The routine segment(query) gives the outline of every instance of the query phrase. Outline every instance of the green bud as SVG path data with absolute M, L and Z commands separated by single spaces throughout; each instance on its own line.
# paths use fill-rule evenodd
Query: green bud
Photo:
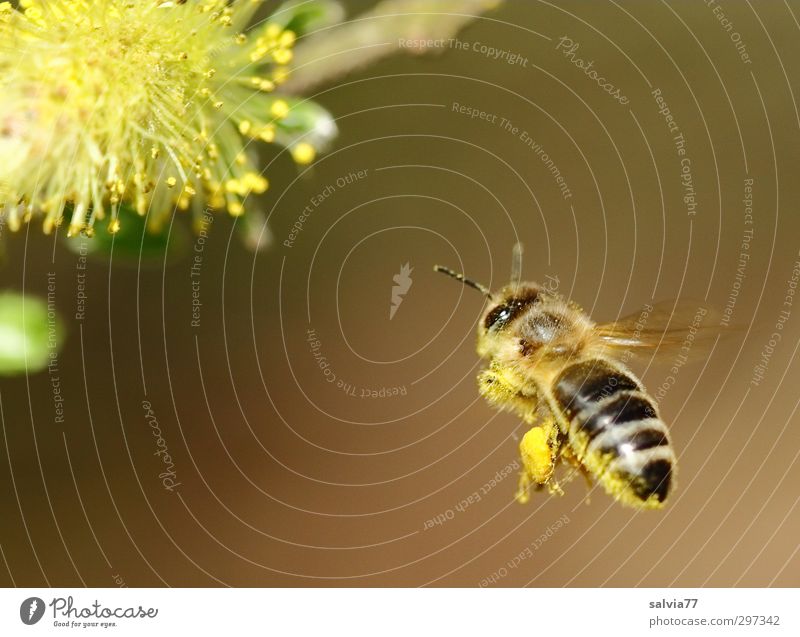
M 41 299 L 29 294 L 24 295 L 16 292 L 6 291 L 0 294 L 0 375 L 5 376 L 38 372 L 46 368 L 51 354 L 55 354 L 60 346 L 63 333 L 62 324 L 54 308 L 48 309 L 48 305 Z

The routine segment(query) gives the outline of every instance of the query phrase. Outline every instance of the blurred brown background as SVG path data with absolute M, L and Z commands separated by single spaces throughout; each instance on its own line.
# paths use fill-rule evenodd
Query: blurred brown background
M 46 295 L 47 272 L 56 272 L 57 304 L 70 330 L 58 363 L 66 422 L 56 422 L 49 372 L 2 381 L 0 585 L 310 586 L 526 585 L 541 586 L 797 586 L 800 582 L 798 343 L 800 308 L 783 306 L 800 246 L 800 118 L 800 7 L 791 2 L 717 2 L 727 23 L 704 2 L 513 2 L 479 18 L 435 56 L 395 56 L 320 89 L 314 97 L 336 115 L 341 134 L 332 151 L 301 176 L 285 155 L 265 154 L 272 189 L 261 200 L 274 235 L 273 248 L 255 255 L 242 246 L 231 219 L 219 216 L 203 249 L 163 264 L 94 257 L 88 264 L 85 319 L 75 320 L 77 256 L 32 228 L 10 238 L 2 286 Z M 434 262 L 450 265 L 494 287 L 507 283 L 511 248 L 518 239 L 526 243 L 525 277 L 559 276 L 560 288 L 601 321 L 632 312 L 651 301 L 685 296 L 725 307 L 736 280 L 743 235 L 751 228 L 753 236 L 732 319 L 746 329 L 697 363 L 683 367 L 660 404 L 679 457 L 679 484 L 666 511 L 640 513 L 622 508 L 596 488 L 588 495 L 582 479 L 567 485 L 565 497 L 535 496 L 526 507 L 515 503 L 516 471 L 486 489 L 485 485 L 517 459 L 517 418 L 491 410 L 477 394 L 474 326 L 483 304 L 478 295 L 432 272 Z M 659 88 L 683 136 L 696 200 L 695 215 L 688 215 L 676 146 L 652 93 Z M 579 44 L 573 56 L 589 62 L 630 101 L 621 105 L 556 48 L 562 35 Z M 142 403 L 151 403 L 180 485 L 167 491 L 158 474 L 166 471 Z M 782 309 L 791 311 L 759 386 L 750 383 Z M 393 278 L 409 262 L 413 283 L 390 321 Z M 525 130 L 560 170 L 572 196 L 566 200 L 543 159 L 520 138 Z M 199 326 L 192 327 L 192 255 L 202 254 Z M 669 377 L 669 364 L 635 367 L 653 392 Z M 305 206 L 314 208 L 290 249 L 283 244 Z M 753 179 L 752 225 L 746 225 L 744 180 Z M 480 120 L 454 110 L 454 103 L 491 114 Z M 361 170 L 367 174 L 348 184 L 338 180 Z

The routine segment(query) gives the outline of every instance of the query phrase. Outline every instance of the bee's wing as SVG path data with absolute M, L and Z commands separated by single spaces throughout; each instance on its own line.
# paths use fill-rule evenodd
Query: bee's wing
M 640 356 L 657 354 L 659 356 L 681 353 L 694 356 L 710 351 L 725 330 L 739 331 L 734 327 L 721 327 L 719 312 L 705 304 L 673 300 L 645 306 L 642 310 L 611 323 L 597 325 L 594 332 L 602 345 L 610 350 L 610 353 L 619 355 L 626 352 Z

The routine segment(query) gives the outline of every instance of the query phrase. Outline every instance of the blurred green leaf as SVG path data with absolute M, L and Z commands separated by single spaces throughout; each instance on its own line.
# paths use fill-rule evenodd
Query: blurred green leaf
M 99 259 L 108 260 L 111 256 L 113 246 L 113 259 L 131 263 L 154 264 L 163 262 L 165 255 L 168 263 L 183 257 L 187 253 L 189 244 L 189 231 L 179 218 L 172 224 L 169 236 L 165 227 L 163 231 L 155 233 L 147 229 L 145 219 L 130 208 L 123 207 L 120 212 L 120 230 L 115 234 L 110 234 L 107 229 L 109 220 L 99 221 L 94 223 L 95 235 L 90 238 L 78 236 L 68 238 L 64 236 L 65 243 L 69 250 L 77 254 L 86 254 Z
M 290 108 L 288 115 L 277 123 L 276 129 L 275 142 L 280 145 L 291 149 L 303 142 L 311 145 L 317 153 L 325 151 L 338 134 L 338 129 L 332 116 L 327 110 L 315 102 L 305 99 L 285 96 L 280 98 L 287 102 Z
M 337 0 L 290 0 L 281 5 L 270 18 L 270 22 L 275 22 L 287 29 L 292 31 L 299 37 L 310 32 L 339 23 L 345 18 L 345 10 Z
M 246 248 L 254 252 L 257 252 L 265 249 L 272 245 L 273 240 L 273 236 L 268 224 L 265 213 L 261 209 L 255 208 L 249 208 L 247 213 L 237 220 L 237 229 Z
M 40 371 L 46 368 L 51 354 L 55 355 L 61 343 L 61 337 L 63 333 L 62 324 L 54 308 L 49 314 L 47 304 L 41 299 L 30 294 L 24 295 L 14 292 L 7 291 L 0 293 L 0 375 L 7 376 Z

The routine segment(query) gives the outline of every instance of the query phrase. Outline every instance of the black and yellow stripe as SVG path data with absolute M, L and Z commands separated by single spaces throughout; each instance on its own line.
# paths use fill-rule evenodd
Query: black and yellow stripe
M 637 380 L 621 367 L 603 359 L 588 359 L 569 365 L 560 372 L 553 383 L 553 395 L 565 414 L 568 427 L 566 432 L 579 459 L 598 479 L 609 493 L 625 503 L 654 508 L 661 506 L 668 496 L 671 487 L 675 458 L 669 442 L 667 428 L 659 417 L 654 403 Z

